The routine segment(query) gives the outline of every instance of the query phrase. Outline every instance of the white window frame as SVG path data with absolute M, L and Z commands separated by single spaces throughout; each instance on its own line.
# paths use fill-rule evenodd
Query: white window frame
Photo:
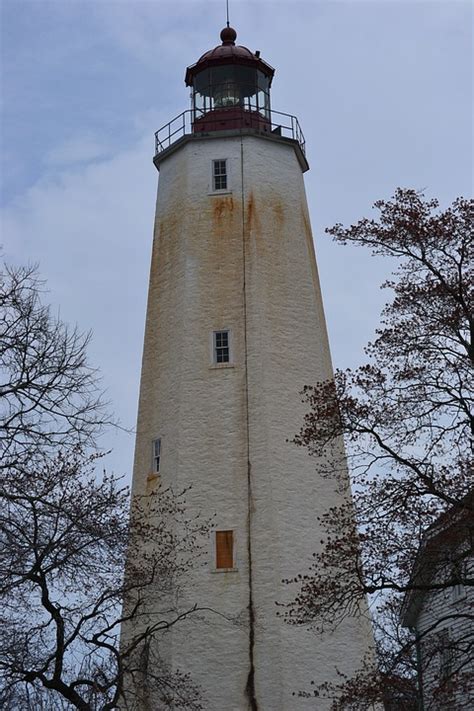
M 216 158 L 211 161 L 211 179 L 210 183 L 211 187 L 211 194 L 218 194 L 227 193 L 231 192 L 230 187 L 230 181 L 229 162 L 228 158 Z M 224 162 L 225 164 L 226 188 L 215 188 L 215 178 L 217 177 L 215 174 L 215 164 L 218 162 Z
M 230 335 L 230 333 L 228 329 L 219 330 L 213 331 L 213 361 L 215 365 L 228 365 L 231 361 Z M 227 334 L 227 346 L 217 346 L 217 337 L 222 334 Z M 218 349 L 222 350 L 227 349 L 228 353 L 228 360 L 218 360 Z
M 219 526 L 221 527 L 211 529 L 210 534 L 210 548 L 211 564 L 210 568 L 212 573 L 221 573 L 236 572 L 238 571 L 237 562 L 237 544 L 236 529 L 231 526 Z M 217 538 L 216 533 L 222 531 L 232 531 L 233 539 L 233 552 L 232 550 L 233 566 L 230 568 L 217 568 L 217 551 L 216 540 Z
M 161 474 L 162 445 L 162 438 L 156 438 L 152 440 L 152 473 L 156 475 Z M 159 450 L 157 455 L 156 451 L 156 444 L 159 443 Z
M 467 593 L 465 585 L 461 582 L 455 584 L 452 588 L 452 601 L 457 602 L 465 598 Z M 466 578 L 468 573 L 466 560 L 456 562 L 455 566 L 458 567 L 458 572 L 454 566 L 453 569 L 453 574 L 456 575 L 456 571 L 462 578 Z
M 211 367 L 216 368 L 220 368 L 233 367 L 233 345 L 232 330 L 226 326 L 222 328 L 214 329 L 210 335 L 210 353 Z M 228 340 L 229 360 L 226 362 L 217 362 L 216 337 L 217 333 L 224 333 L 225 331 L 228 335 Z

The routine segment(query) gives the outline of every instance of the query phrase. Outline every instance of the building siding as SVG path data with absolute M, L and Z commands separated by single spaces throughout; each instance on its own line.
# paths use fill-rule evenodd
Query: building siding
M 450 710 L 457 711 L 474 708 L 474 656 L 463 649 L 472 645 L 474 638 L 474 626 L 472 618 L 474 607 L 474 591 L 472 586 L 465 586 L 464 590 L 465 594 L 459 599 L 454 599 L 452 587 L 427 593 L 423 597 L 416 621 L 416 630 L 421 636 L 421 657 L 424 701 L 426 711 Z M 460 681 L 455 681 L 456 688 L 446 697 L 435 694 L 440 682 L 442 642 L 439 641 L 443 634 L 447 635 L 455 647 L 459 645 L 458 651 L 454 653 L 453 668 L 457 668 L 462 663 L 464 673 L 470 675 L 469 688 L 462 688 Z M 474 571 L 474 560 L 471 556 L 467 562 L 469 572 Z M 440 570 L 436 576 L 441 581 L 444 575 L 449 576 L 449 571 Z

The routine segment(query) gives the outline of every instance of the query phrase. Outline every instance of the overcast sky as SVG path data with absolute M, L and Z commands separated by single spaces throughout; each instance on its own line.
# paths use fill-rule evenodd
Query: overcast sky
M 2 241 L 6 259 L 15 263 L 38 262 L 49 289 L 48 298 L 64 319 L 94 332 L 90 358 L 102 370 L 108 394 L 123 425 L 132 428 L 135 422 L 157 174 L 152 162 L 154 131 L 190 105 L 183 72 L 205 51 L 219 43 L 219 33 L 225 22 L 225 1 L 197 0 L 1 0 L 2 138 Z M 423 1 L 252 0 L 230 0 L 230 19 L 238 34 L 237 43 L 256 50 L 276 69 L 272 93 L 272 108 L 297 115 L 306 137 L 310 171 L 305 177 L 334 362 L 337 367 L 355 366 L 363 357 L 363 345 L 373 334 L 385 296 L 378 288 L 389 267 L 362 251 L 333 245 L 323 229 L 337 222 L 348 223 L 368 214 L 375 199 L 391 196 L 397 186 L 421 189 L 447 206 L 456 196 L 472 194 L 472 3 L 463 0 Z M 111 433 L 102 444 L 114 449 L 109 465 L 119 473 L 131 473 L 134 435 Z

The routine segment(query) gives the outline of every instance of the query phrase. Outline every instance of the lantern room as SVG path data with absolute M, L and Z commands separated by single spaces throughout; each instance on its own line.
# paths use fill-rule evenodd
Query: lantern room
M 252 134 L 282 142 L 292 141 L 303 172 L 309 168 L 305 155 L 305 143 L 303 134 L 296 116 L 273 110 L 270 101 L 270 89 L 275 70 L 261 58 L 259 50 L 254 52 L 243 46 L 236 45 L 237 32 L 227 25 L 220 33 L 221 44 L 203 54 L 197 62 L 186 69 L 185 84 L 191 88 L 191 108 L 182 112 L 155 132 L 155 150 L 154 163 L 158 170 L 161 162 L 172 152 L 179 149 L 185 142 L 196 139 L 200 140 L 223 135 L 231 136 L 235 133 Z
M 227 27 L 222 30 L 220 37 L 222 44 L 207 52 L 193 65 L 187 68 L 185 81 L 192 89 L 193 133 L 249 127 L 269 130 L 271 121 L 270 108 L 270 87 L 275 70 L 261 59 L 258 51 L 254 53 L 245 47 L 234 44 L 237 34 L 233 28 Z

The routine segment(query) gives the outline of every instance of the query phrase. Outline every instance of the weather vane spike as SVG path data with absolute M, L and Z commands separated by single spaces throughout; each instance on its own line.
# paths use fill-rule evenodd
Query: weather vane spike
M 231 26 L 230 25 L 229 20 L 229 0 L 226 0 L 226 9 L 227 27 Z

